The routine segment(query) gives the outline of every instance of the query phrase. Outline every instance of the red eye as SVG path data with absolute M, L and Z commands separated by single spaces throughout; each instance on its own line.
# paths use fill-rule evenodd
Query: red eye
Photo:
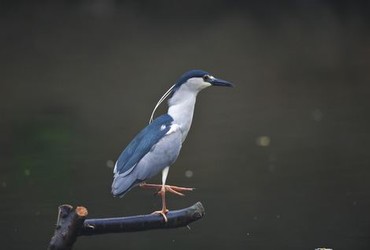
M 204 81 L 206 82 L 210 80 L 211 79 L 209 75 L 204 75 L 203 78 Z

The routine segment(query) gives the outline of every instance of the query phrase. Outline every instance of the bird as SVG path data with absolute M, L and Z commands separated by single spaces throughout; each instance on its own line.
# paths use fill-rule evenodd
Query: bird
M 185 191 L 192 191 L 193 188 L 166 185 L 166 181 L 169 171 L 170 166 L 175 162 L 179 155 L 182 145 L 186 138 L 191 127 L 197 95 L 201 90 L 211 86 L 233 87 L 232 83 L 215 77 L 203 70 L 190 70 L 183 74 L 165 93 L 159 100 L 155 106 L 151 114 L 148 125 L 137 134 L 118 157 L 113 170 L 112 194 L 116 197 L 122 197 L 133 188 L 137 186 L 144 188 L 156 188 L 162 199 L 162 209 L 153 213 L 162 215 L 166 223 L 167 221 L 167 208 L 165 194 L 168 192 L 183 196 Z M 155 112 L 162 102 L 168 98 L 168 112 L 153 119 Z M 149 184 L 145 182 L 161 172 L 162 174 L 162 184 Z

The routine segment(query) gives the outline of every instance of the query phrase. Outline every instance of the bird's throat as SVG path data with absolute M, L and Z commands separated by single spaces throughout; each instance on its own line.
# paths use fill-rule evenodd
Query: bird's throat
M 192 121 L 194 110 L 196 99 L 196 95 L 191 96 L 190 94 L 187 98 L 172 99 L 169 101 L 169 105 L 168 114 L 174 119 L 173 123 L 178 125 L 180 128 L 182 132 L 183 136 L 182 141 L 184 141 L 190 129 Z

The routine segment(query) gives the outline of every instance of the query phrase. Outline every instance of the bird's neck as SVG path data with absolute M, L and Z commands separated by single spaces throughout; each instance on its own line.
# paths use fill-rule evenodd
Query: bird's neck
M 196 97 L 198 92 L 183 90 L 178 90 L 168 102 L 169 106 L 168 113 L 173 119 L 173 123 L 177 124 L 180 128 L 182 132 L 182 141 L 184 141 L 190 129 L 191 125 L 196 101 Z

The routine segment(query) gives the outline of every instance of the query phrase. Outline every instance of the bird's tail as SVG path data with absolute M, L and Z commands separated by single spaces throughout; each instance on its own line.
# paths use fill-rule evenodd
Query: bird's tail
M 117 197 L 118 196 L 121 198 L 136 185 L 142 181 L 135 180 L 127 176 L 117 175 L 114 178 L 112 185 L 112 191 L 113 196 Z

